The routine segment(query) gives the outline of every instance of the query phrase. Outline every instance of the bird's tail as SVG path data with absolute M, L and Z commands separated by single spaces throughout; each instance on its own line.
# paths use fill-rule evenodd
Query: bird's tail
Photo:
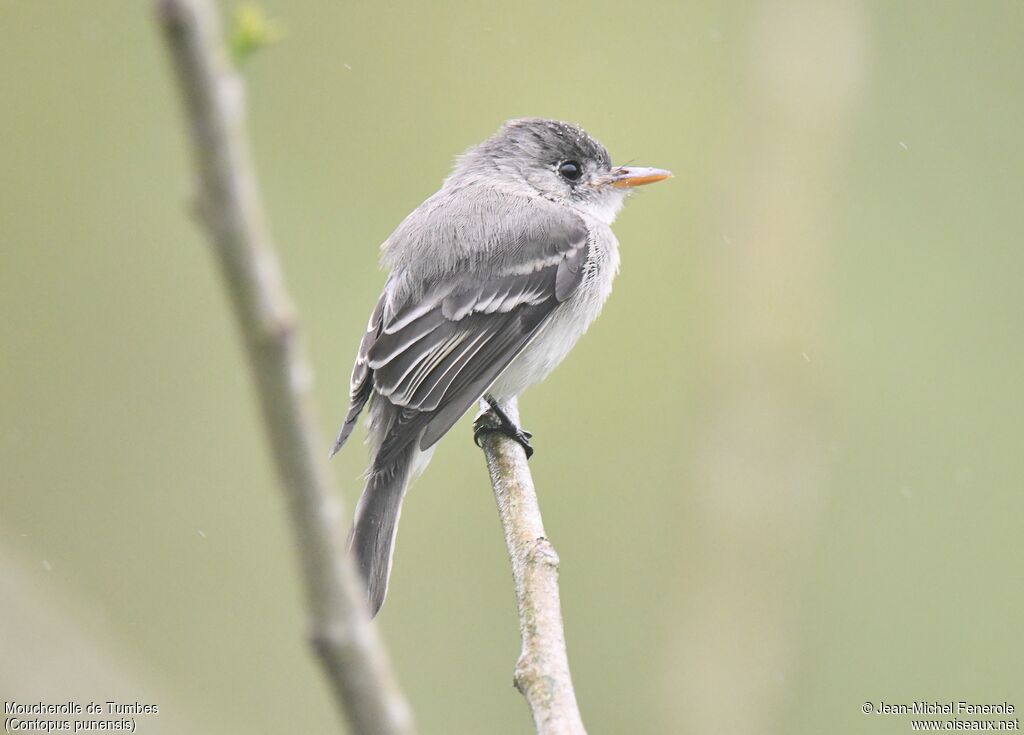
M 391 567 L 394 544 L 401 507 L 410 473 L 410 451 L 406 450 L 387 467 L 372 467 L 363 492 L 357 506 L 354 521 L 349 539 L 349 546 L 366 586 L 371 615 L 376 615 L 385 598 Z
M 371 453 L 372 459 L 365 486 L 355 511 L 353 525 L 349 535 L 348 545 L 365 584 L 371 616 L 376 615 L 385 600 L 391 568 L 398 522 L 405 493 L 411 478 L 424 469 L 433 451 L 420 451 L 415 440 L 383 461 L 380 458 L 380 439 L 389 430 L 394 408 L 379 400 L 376 410 L 371 406 Z

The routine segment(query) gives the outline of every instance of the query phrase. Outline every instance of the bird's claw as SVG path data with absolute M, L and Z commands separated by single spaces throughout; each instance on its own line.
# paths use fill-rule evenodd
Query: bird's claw
M 474 441 L 478 447 L 482 447 L 482 436 L 491 433 L 499 433 L 515 441 L 522 446 L 529 461 L 535 451 L 530 442 L 532 433 L 523 429 L 515 424 L 499 410 L 492 409 L 478 418 L 474 425 Z

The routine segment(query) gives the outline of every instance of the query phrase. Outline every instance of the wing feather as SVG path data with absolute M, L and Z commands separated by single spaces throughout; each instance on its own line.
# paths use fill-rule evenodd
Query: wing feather
M 551 312 L 541 306 L 528 307 L 519 313 L 512 315 L 512 324 L 506 324 L 501 336 L 491 341 L 475 356 L 468 369 L 464 370 L 453 383 L 436 412 L 429 415 L 420 443 L 420 449 L 427 449 L 435 443 L 458 421 L 461 416 L 475 404 L 491 385 L 530 341 Z
M 383 462 L 400 451 L 422 431 L 418 446 L 425 450 L 438 440 L 480 397 L 527 344 L 544 322 L 572 290 L 565 285 L 561 301 L 556 295 L 559 264 L 526 275 L 502 276 L 471 290 L 476 298 L 470 306 L 461 305 L 450 312 L 464 314 L 460 320 L 451 320 L 420 340 L 409 343 L 408 352 L 428 352 L 418 360 L 415 371 L 406 370 L 400 381 L 391 376 L 392 369 L 406 366 L 408 358 L 398 359 L 375 369 L 376 389 L 394 404 L 413 411 L 402 430 L 392 432 L 380 448 L 378 457 Z M 434 308 L 444 316 L 444 303 Z M 455 298 L 466 299 L 463 290 Z M 584 241 L 579 249 L 585 251 L 588 245 Z M 576 269 L 577 276 L 582 277 L 582 269 Z
M 505 247 L 506 258 L 495 262 L 469 262 L 446 278 L 420 289 L 404 301 L 395 298 L 394 280 L 389 279 L 364 335 L 353 371 L 351 406 L 335 447 L 336 452 L 347 438 L 371 392 L 401 408 L 395 424 L 389 427 L 378 451 L 377 462 L 385 463 L 415 440 L 424 451 L 436 442 L 482 395 L 532 339 L 543 324 L 582 282 L 588 251 L 588 233 L 584 223 L 573 215 L 553 223 L 546 231 L 518 238 Z
M 332 457 L 342 448 L 353 430 L 359 415 L 370 397 L 374 386 L 368 356 L 380 331 L 382 323 L 387 291 L 379 299 L 368 321 L 367 328 L 361 341 L 350 381 L 350 405 L 345 419 L 330 453 Z
M 370 368 L 376 370 L 394 360 L 398 356 L 408 352 L 417 342 L 427 337 L 445 323 L 443 315 L 435 308 L 422 314 L 418 319 L 408 322 L 404 329 L 388 331 L 387 327 L 377 336 L 367 352 L 367 361 Z

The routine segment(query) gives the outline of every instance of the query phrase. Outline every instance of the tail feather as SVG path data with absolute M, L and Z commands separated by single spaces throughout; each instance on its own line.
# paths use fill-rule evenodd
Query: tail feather
M 370 402 L 368 443 L 370 447 L 371 462 L 365 486 L 355 510 L 353 525 L 348 538 L 348 548 L 364 581 L 371 615 L 376 615 L 383 603 L 387 592 L 402 501 L 411 480 L 425 469 L 433 454 L 433 448 L 423 451 L 419 449 L 420 427 L 408 425 L 409 413 L 376 395 Z M 343 428 L 342 439 L 347 438 L 347 431 Z
M 371 616 L 376 615 L 383 603 L 386 595 L 394 550 L 394 544 L 402 502 L 410 476 L 412 447 L 410 447 L 386 467 L 373 467 L 356 509 L 355 518 L 349 538 L 349 546 L 366 586 Z

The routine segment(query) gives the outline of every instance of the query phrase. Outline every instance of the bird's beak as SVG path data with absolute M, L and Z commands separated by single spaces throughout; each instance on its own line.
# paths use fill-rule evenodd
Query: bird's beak
M 633 187 L 661 181 L 673 177 L 670 171 L 656 168 L 638 167 L 616 167 L 611 172 L 610 182 L 614 187 L 621 188 Z

